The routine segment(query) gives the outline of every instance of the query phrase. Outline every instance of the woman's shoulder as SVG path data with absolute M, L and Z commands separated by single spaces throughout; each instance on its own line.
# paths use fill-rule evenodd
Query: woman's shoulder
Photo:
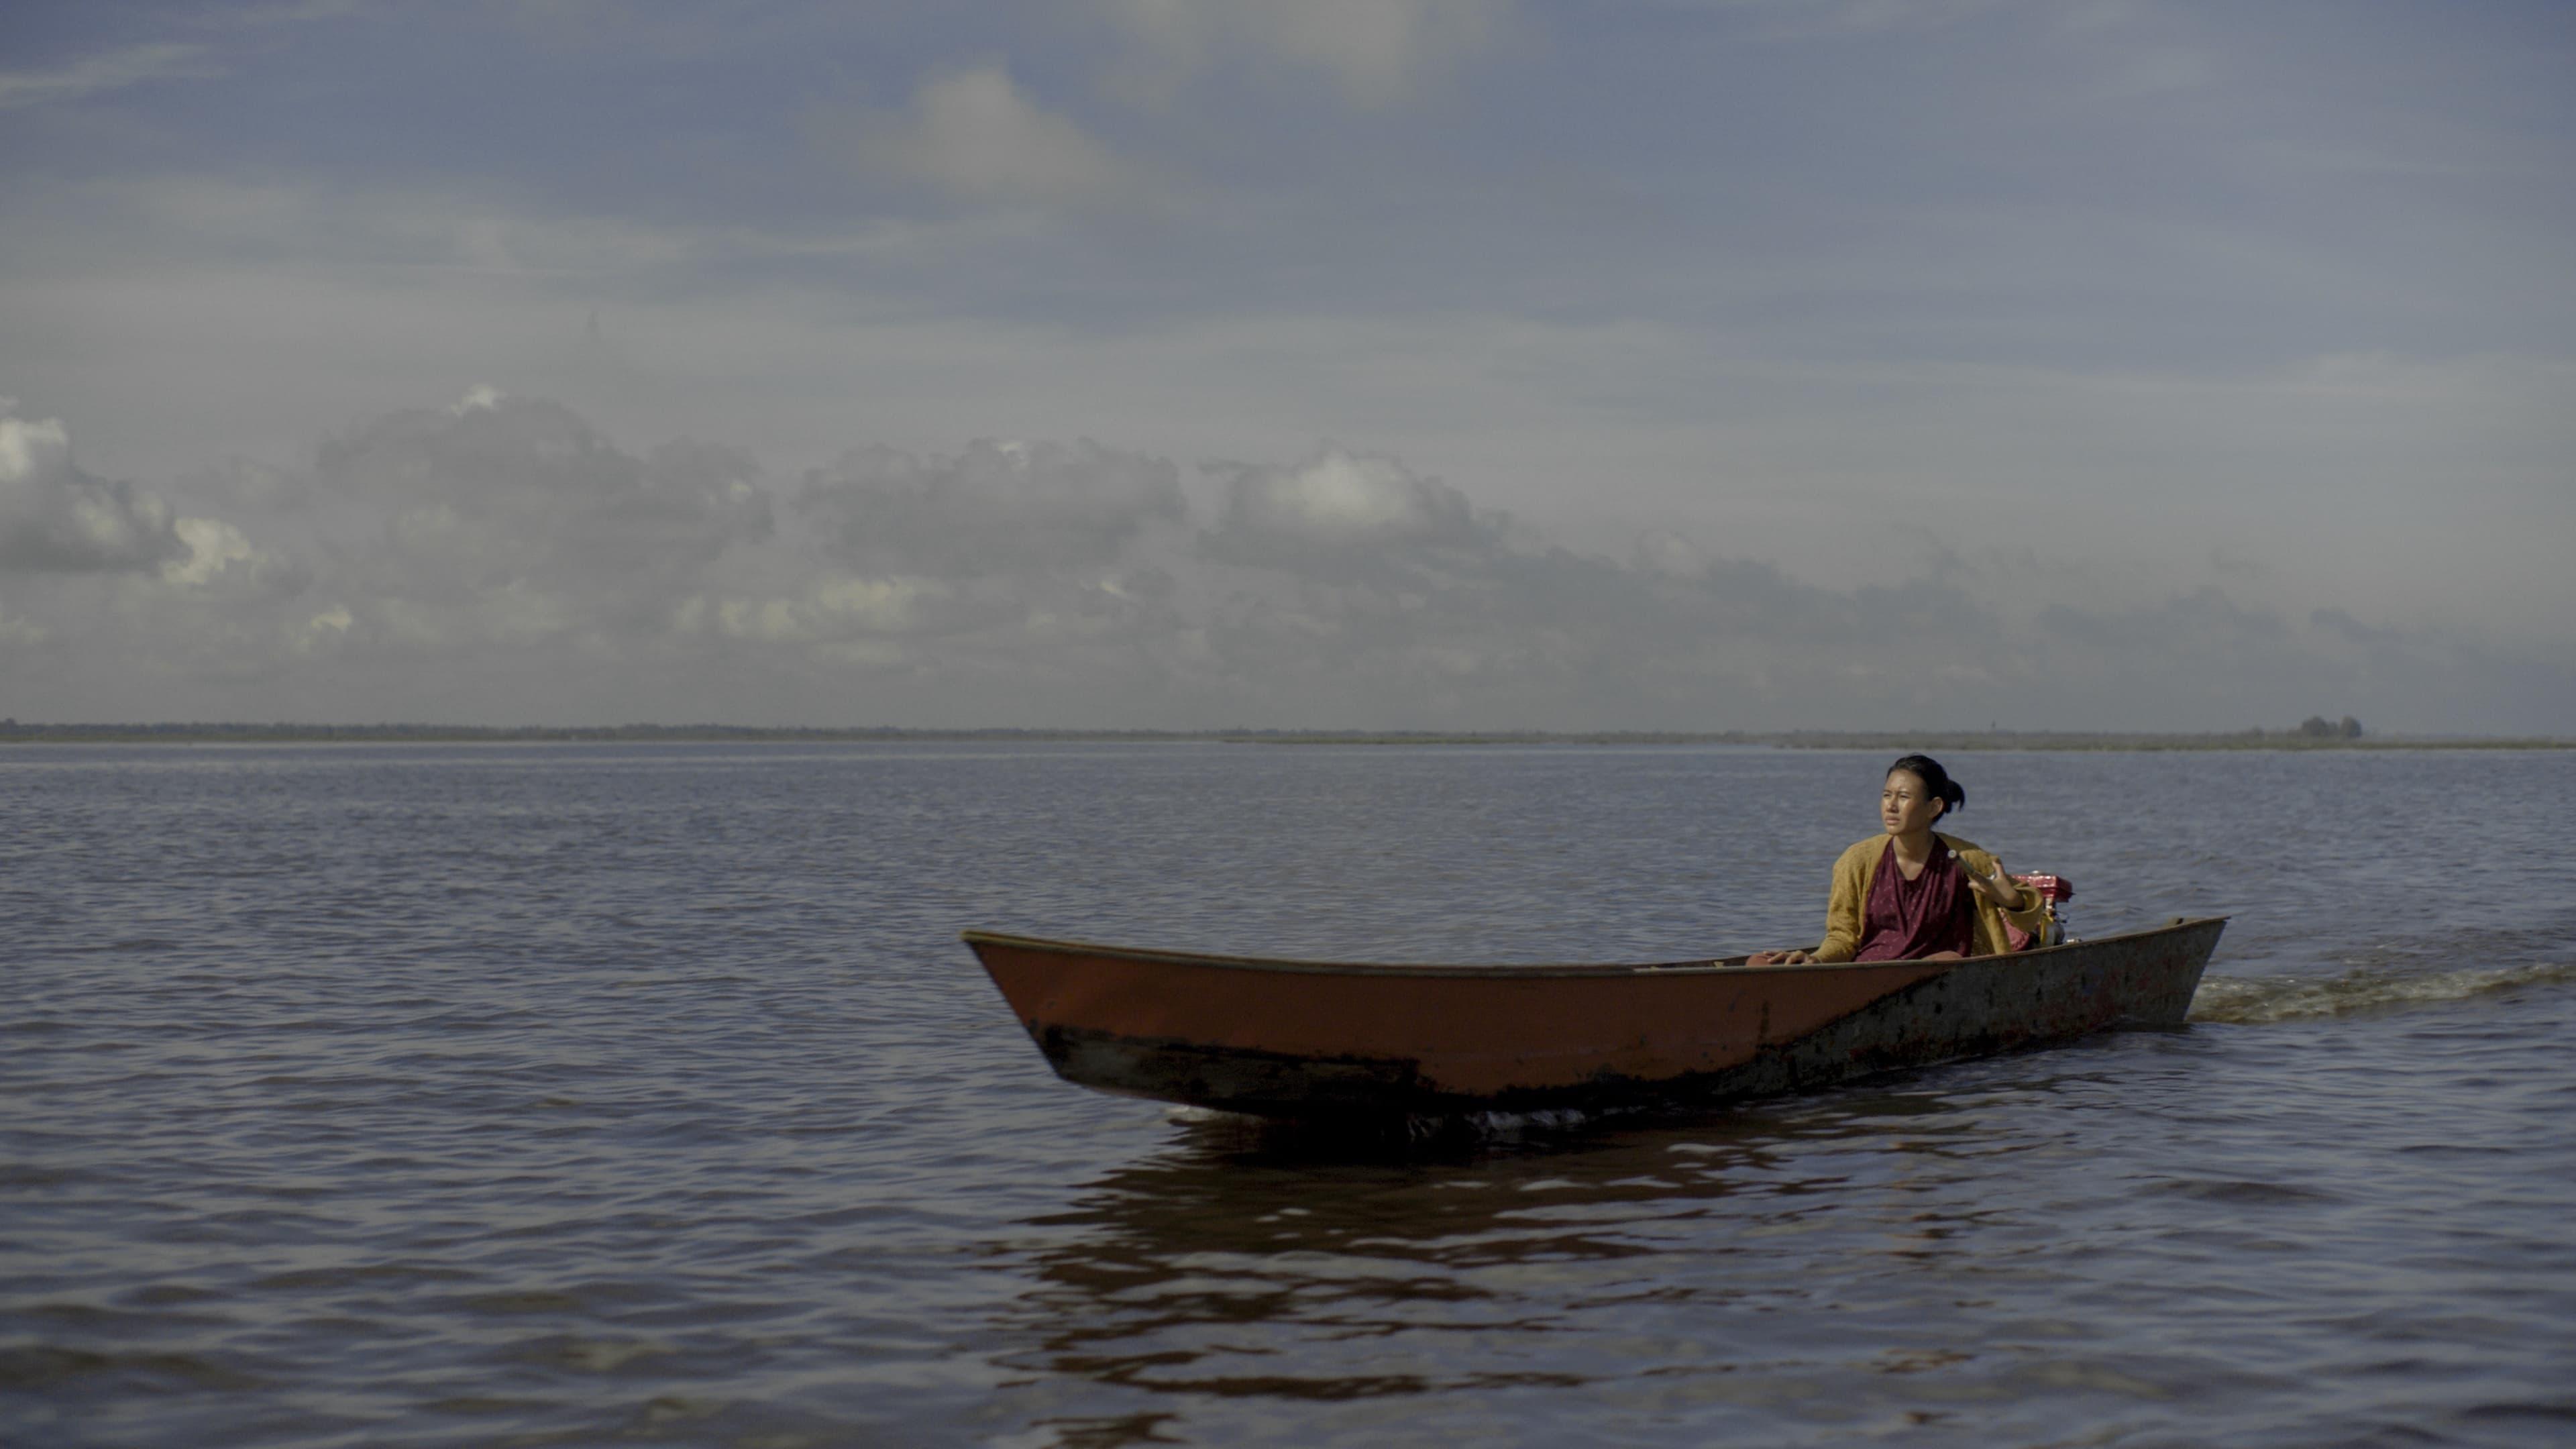
M 1979 855 L 1990 855 L 1984 849 L 1973 842 L 1963 838 L 1936 832 L 1937 838 L 1950 848 L 1954 854 L 1965 855 L 1973 853 Z
M 1889 838 L 1882 834 L 1856 842 L 1841 853 L 1837 860 L 1837 868 L 1842 868 L 1862 865 L 1873 859 L 1886 848 Z

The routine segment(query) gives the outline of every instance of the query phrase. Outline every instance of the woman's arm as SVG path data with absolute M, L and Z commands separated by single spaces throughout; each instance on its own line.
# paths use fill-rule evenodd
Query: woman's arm
M 1869 857 L 1865 847 L 1882 843 L 1873 841 L 1845 851 L 1834 866 L 1829 899 L 1825 940 L 1810 954 L 1813 961 L 1844 962 L 1854 958 L 1863 934 Z
M 1961 859 L 1964 872 L 1972 888 L 1988 902 L 2008 915 L 2019 914 L 2029 909 L 2025 899 L 2029 891 L 2002 873 L 1999 862 L 1980 851 L 1981 859 L 1962 855 Z
M 2036 934 L 2045 918 L 2047 899 L 2039 892 L 2023 885 L 2004 874 L 1998 860 L 1988 852 L 1976 850 L 1960 855 L 1963 871 L 1974 891 L 1986 902 L 1994 906 L 2011 924 L 2029 934 Z

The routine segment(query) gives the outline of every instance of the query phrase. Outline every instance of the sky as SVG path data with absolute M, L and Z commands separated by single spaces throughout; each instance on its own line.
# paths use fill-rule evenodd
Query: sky
M 2576 5 L 2495 0 L 870 0 L 870 4 L 625 0 L 250 0 L 232 5 L 27 1 L 0 10 L 0 707 L 13 719 L 1377 729 L 2242 729 L 2354 714 L 2376 733 L 2576 735 L 2576 62 Z

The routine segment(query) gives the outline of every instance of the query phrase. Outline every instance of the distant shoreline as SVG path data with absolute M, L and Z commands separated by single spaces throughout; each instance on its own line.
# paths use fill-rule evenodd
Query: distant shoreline
M 2576 749 L 2576 739 L 2421 736 L 2320 738 L 2290 730 L 2187 733 L 2037 731 L 1361 731 L 1248 729 L 1179 730 L 808 728 L 750 727 L 706 724 L 575 727 L 509 727 L 418 724 L 340 725 L 205 722 L 24 724 L 0 721 L 0 744 L 122 743 L 126 744 L 781 743 L 1099 742 L 1415 746 L 1605 745 L 1729 745 L 1797 749 L 1983 751 L 2499 750 Z

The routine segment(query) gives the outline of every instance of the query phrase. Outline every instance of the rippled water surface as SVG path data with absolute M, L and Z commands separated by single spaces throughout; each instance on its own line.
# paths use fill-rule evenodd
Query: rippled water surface
M 2562 1445 L 2576 1442 L 2576 920 L 2563 853 L 2576 754 L 2504 752 L 1957 756 L 1972 801 L 1956 827 L 2015 865 L 2074 878 L 2079 935 L 2207 912 L 2234 916 L 2187 1030 L 2114 1036 L 1732 1111 L 1563 1124 L 1501 1123 L 1408 1146 L 1312 1138 L 1090 1093 L 1057 1082 L 954 936 L 969 924 L 1149 944 L 1385 959 L 1666 959 L 1814 940 L 1833 853 L 1873 829 L 1879 757 L 1760 750 L 893 745 L 878 747 L 13 747 L 0 759 L 0 1442 L 28 1445 L 867 1444 L 1534 1444 Z

